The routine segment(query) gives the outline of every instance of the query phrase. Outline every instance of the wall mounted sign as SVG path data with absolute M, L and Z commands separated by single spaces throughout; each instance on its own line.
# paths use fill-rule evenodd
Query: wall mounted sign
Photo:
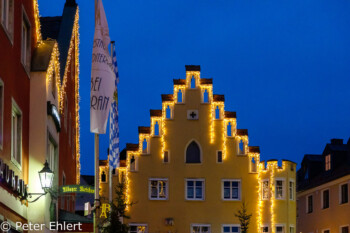
M 56 127 L 57 132 L 60 132 L 61 126 L 60 116 L 58 110 L 56 106 L 49 101 L 47 101 L 47 114 L 51 116 L 52 116 L 54 122 Z
M 63 185 L 65 186 L 60 186 L 60 192 L 64 194 L 65 193 L 85 193 L 94 194 L 94 187 L 85 185 Z
M 22 199 L 26 199 L 27 195 L 27 186 L 22 179 L 19 179 L 19 177 L 15 175 L 14 171 L 10 169 L 8 165 L 1 159 L 0 160 L 0 184 L 8 188 L 13 194 L 17 195 Z

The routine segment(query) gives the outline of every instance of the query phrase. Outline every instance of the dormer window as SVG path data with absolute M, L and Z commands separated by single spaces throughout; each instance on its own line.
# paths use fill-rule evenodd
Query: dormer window
M 328 171 L 331 169 L 331 155 L 329 154 L 325 156 L 325 170 Z

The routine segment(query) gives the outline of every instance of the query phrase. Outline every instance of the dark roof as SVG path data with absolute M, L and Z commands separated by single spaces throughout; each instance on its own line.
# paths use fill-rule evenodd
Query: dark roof
M 144 134 L 150 134 L 150 127 L 140 126 L 138 128 L 138 132 Z
M 47 71 L 50 61 L 52 52 L 56 41 L 54 40 L 44 40 L 40 46 L 36 46 L 32 58 L 31 67 L 31 71 Z
M 83 185 L 87 185 L 94 186 L 94 175 L 80 175 L 80 184 Z
M 248 135 L 248 129 L 237 129 L 237 135 L 240 136 L 244 136 Z
M 201 78 L 200 80 L 200 84 L 204 84 L 202 85 L 207 84 L 213 84 L 213 79 L 212 78 L 208 79 Z
M 200 71 L 200 65 L 185 65 L 186 71 Z
M 161 118 L 162 114 L 162 110 L 150 110 L 150 114 L 151 118 L 153 116 L 160 116 Z
M 174 98 L 173 94 L 163 94 L 161 95 L 163 103 L 165 101 L 173 101 L 174 99 Z
M 104 166 L 108 165 L 108 160 L 99 160 L 99 164 L 100 166 Z
M 254 153 L 260 153 L 260 147 L 258 146 L 249 146 L 248 149 L 249 147 L 249 152 Z
M 214 94 L 213 97 L 213 101 L 216 102 L 224 102 L 225 100 L 225 99 L 224 95 L 222 95 Z
M 236 112 L 225 111 L 225 118 L 236 118 Z
M 75 18 L 76 13 L 77 9 L 77 4 L 73 4 L 76 2 L 72 0 L 67 0 L 67 1 L 64 8 L 62 16 L 62 20 L 60 26 L 58 37 L 57 39 L 59 47 L 60 57 L 60 64 L 61 82 L 63 78 L 66 65 L 69 47 L 72 36 Z
M 120 159 L 121 161 L 126 160 L 126 148 L 124 148 L 120 153 Z
M 53 17 L 40 17 L 40 19 L 42 38 L 43 40 L 50 39 L 58 39 L 58 36 L 62 19 L 62 16 L 57 16 Z
M 306 154 L 303 159 L 303 161 L 306 160 L 312 161 L 316 161 L 317 163 L 317 161 L 321 162 L 323 161 L 323 157 L 322 155 L 312 154 Z
M 126 146 L 126 150 L 129 151 L 138 151 L 139 147 L 139 145 L 137 144 L 127 143 Z
M 185 85 L 186 84 L 186 80 L 184 79 L 173 79 L 174 86 L 175 85 Z

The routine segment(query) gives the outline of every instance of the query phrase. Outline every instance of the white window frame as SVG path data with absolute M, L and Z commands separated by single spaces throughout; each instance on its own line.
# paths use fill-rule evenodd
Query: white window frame
M 275 233 L 280 233 L 277 231 L 277 227 L 283 227 L 283 229 L 282 233 L 288 233 L 286 232 L 286 228 L 285 224 L 276 224 L 275 227 Z
M 205 179 L 201 178 L 186 178 L 185 181 L 185 200 L 192 201 L 204 201 L 205 199 Z M 192 198 L 188 198 L 187 193 L 188 187 L 187 183 L 188 181 L 192 181 L 194 182 L 194 197 Z M 198 181 L 202 182 L 202 198 L 196 198 L 196 187 L 195 183 Z
M 55 173 L 56 171 L 56 164 L 57 148 L 57 144 L 54 140 L 52 136 L 51 136 L 49 132 L 48 131 L 47 148 L 47 160 L 49 164 L 50 169 Z M 52 158 L 51 152 L 50 150 L 52 144 L 54 150 L 53 153 L 54 153 Z
M 286 182 L 285 178 L 276 178 L 275 181 L 275 185 L 274 183 L 275 187 L 275 199 L 278 200 L 285 200 L 286 196 Z M 277 197 L 277 181 L 282 181 L 282 197 Z
M 349 186 L 350 186 L 348 182 L 344 182 L 344 183 L 339 184 L 339 203 L 340 205 L 344 205 L 348 204 L 350 200 L 349 199 L 350 194 L 349 191 Z M 343 185 L 347 185 L 348 187 L 347 186 L 348 193 L 347 191 L 348 197 L 348 201 L 343 203 L 342 202 L 342 187 Z
M 296 193 L 295 188 L 296 190 L 295 180 L 293 179 L 289 179 L 288 185 L 289 199 L 289 200 L 294 201 L 295 201 L 295 195 Z M 291 184 L 292 182 L 292 193 L 291 190 L 290 184 Z
M 312 194 L 308 195 L 306 197 L 306 203 L 305 201 L 306 205 L 306 213 L 309 214 L 313 213 L 314 211 L 314 195 Z M 309 197 L 312 196 L 312 210 L 310 213 L 309 208 Z
M 241 231 L 240 226 L 241 228 L 240 224 L 223 224 L 221 228 L 221 232 L 224 233 L 226 233 L 224 231 L 224 227 L 238 227 L 238 233 L 242 232 Z M 231 231 L 231 228 L 229 233 L 233 233 Z
M 242 193 L 241 195 L 242 189 L 242 184 L 241 179 L 222 179 L 222 183 L 221 181 L 222 187 L 222 200 L 225 201 L 241 201 Z M 232 182 L 238 182 L 238 199 L 232 198 Z M 230 198 L 224 198 L 224 182 L 230 182 Z
M 295 225 L 291 224 L 290 226 L 289 224 L 289 233 L 296 233 L 296 229 Z M 291 228 L 293 228 L 293 232 L 291 232 Z
M 261 183 L 261 200 L 269 200 L 270 198 L 270 183 L 269 179 L 263 179 Z M 267 182 L 267 189 L 268 187 L 267 194 L 267 198 L 264 197 L 264 182 Z
M 22 7 L 22 14 L 21 33 L 21 62 L 23 66 L 29 77 L 30 68 L 31 48 L 31 30 L 32 26 L 31 25 L 27 14 L 23 6 Z M 25 38 L 25 50 L 23 47 L 23 29 L 25 24 L 26 26 L 26 34 L 27 38 Z
M 0 150 L 4 149 L 3 148 L 3 136 L 4 138 L 3 129 L 4 107 L 4 84 L 1 78 L 0 79 Z
M 140 227 L 145 227 L 146 229 L 144 233 L 148 233 L 148 225 L 147 224 L 139 223 L 129 223 L 129 227 L 133 226 Z
M 190 228 L 190 232 L 193 232 L 193 227 L 202 227 L 200 228 L 204 227 L 208 227 L 209 229 L 209 233 L 211 233 L 211 225 L 209 224 L 203 224 L 193 223 L 195 224 L 191 224 Z M 202 233 L 202 230 L 201 231 Z
M 148 186 L 149 192 L 149 200 L 168 200 L 169 198 L 169 183 L 168 178 L 149 178 Z M 159 197 L 158 183 L 158 181 L 162 181 L 165 182 L 166 186 L 165 189 L 166 193 L 165 194 L 165 198 L 161 197 Z M 152 181 L 157 181 L 157 195 L 158 197 L 152 197 Z
M 331 199 L 330 194 L 330 189 L 328 188 L 324 189 L 321 191 L 321 207 L 322 211 L 324 209 L 328 209 L 330 208 L 330 203 Z M 329 197 L 328 198 L 328 207 L 326 208 L 324 206 L 324 201 L 323 203 L 324 196 L 324 192 L 326 191 L 328 190 Z
M 0 17 L 0 25 L 2 25 L 3 30 L 4 28 L 5 33 L 10 41 L 13 46 L 14 27 L 14 11 L 15 5 L 14 7 L 15 1 L 16 0 L 4 0 L 0 0 Z M 3 14 L 2 14 L 5 1 L 7 2 L 7 8 L 6 13 L 7 11 L 7 17 L 5 23 L 3 19 Z M 10 2 L 12 2 L 12 7 L 10 10 Z
M 22 151 L 23 129 L 23 117 L 22 112 L 18 105 L 17 104 L 14 99 L 12 99 L 12 103 L 11 120 L 11 160 L 16 167 L 20 170 L 22 170 L 22 164 L 23 158 Z M 20 162 L 17 161 L 14 155 L 13 140 L 14 136 L 13 127 L 13 117 L 15 114 L 17 118 L 20 117 L 19 125 L 20 129 L 20 138 L 19 142 L 20 144 L 19 146 L 20 150 L 19 152 Z M 17 126 L 16 129 L 18 129 L 18 118 L 16 122 Z M 16 134 L 16 140 L 18 141 L 17 136 L 18 138 L 17 132 Z M 18 148 L 17 142 L 16 145 Z
M 221 164 L 223 163 L 223 154 L 222 150 L 217 150 L 216 153 L 216 163 Z M 219 152 L 221 152 L 221 162 L 219 162 Z
M 170 150 L 165 150 L 164 153 L 167 152 L 168 156 L 168 160 L 166 163 L 165 158 L 165 154 L 163 154 L 163 161 L 161 161 L 165 164 L 171 163 L 170 162 Z
M 269 233 L 270 232 L 270 228 L 268 224 L 262 224 L 261 227 L 260 231 L 261 229 L 261 233 L 265 233 L 267 232 L 263 232 L 263 229 L 261 228 L 267 227 L 268 229 L 267 233 Z
M 350 232 L 350 226 L 348 223 L 347 225 L 343 225 L 339 227 L 339 233 L 342 233 L 342 228 L 347 227 L 348 228 L 348 232 Z

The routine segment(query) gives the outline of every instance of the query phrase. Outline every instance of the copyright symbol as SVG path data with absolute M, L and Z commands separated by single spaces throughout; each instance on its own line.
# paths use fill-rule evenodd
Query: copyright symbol
M 0 224 L 0 229 L 4 232 L 8 232 L 11 228 L 11 227 L 10 223 L 9 223 L 5 221 Z

